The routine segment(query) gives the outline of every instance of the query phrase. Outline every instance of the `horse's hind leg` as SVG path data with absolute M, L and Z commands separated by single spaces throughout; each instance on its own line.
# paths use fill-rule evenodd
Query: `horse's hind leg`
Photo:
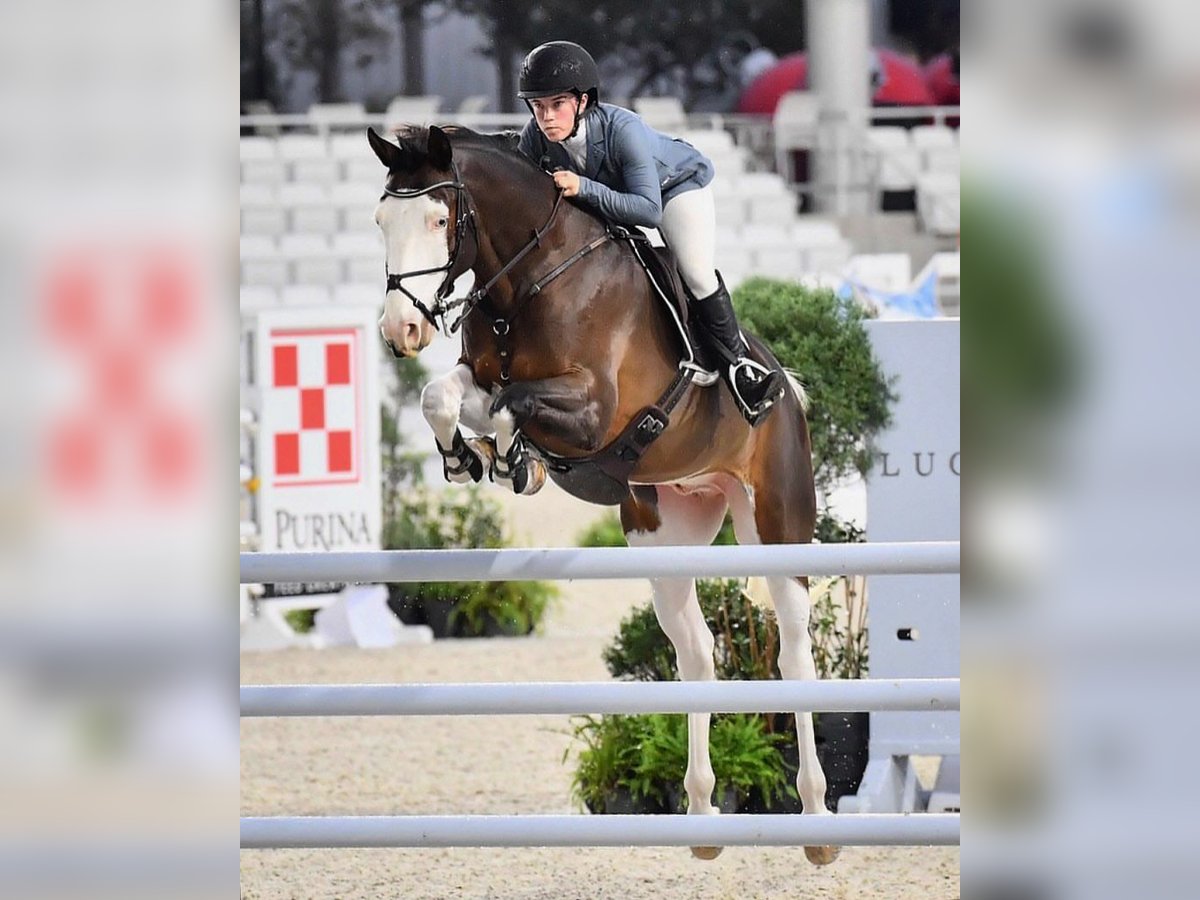
M 669 486 L 638 488 L 635 496 L 621 505 L 621 519 L 630 546 L 709 544 L 720 529 L 727 505 L 723 495 L 715 491 L 685 494 Z M 659 624 L 674 647 L 681 680 L 714 680 L 714 640 L 701 612 L 695 589 L 695 580 L 690 578 L 651 578 L 654 607 Z M 684 784 L 688 797 L 688 814 L 715 814 L 720 811 L 711 803 L 715 780 L 709 752 L 710 713 L 688 714 L 688 761 Z M 720 853 L 720 847 L 692 847 L 693 854 L 702 859 L 713 859 Z
M 815 505 L 810 482 L 806 485 L 797 472 L 780 466 L 764 466 L 762 474 L 754 479 L 753 491 L 733 481 L 727 493 L 739 543 L 803 543 L 812 540 Z M 811 604 L 807 578 L 777 576 L 766 579 L 775 609 L 780 635 L 779 666 L 782 678 L 812 680 L 817 677 L 809 631 Z M 799 767 L 796 784 L 806 814 L 831 814 L 825 805 L 826 779 L 817 756 L 812 714 L 797 712 L 795 716 L 799 754 Z M 838 855 L 838 848 L 830 846 L 804 847 L 807 858 L 815 865 L 831 863 Z

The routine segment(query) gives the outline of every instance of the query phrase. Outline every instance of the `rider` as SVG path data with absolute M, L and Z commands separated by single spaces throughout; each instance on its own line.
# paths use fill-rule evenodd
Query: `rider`
M 657 227 L 675 256 L 682 278 L 694 298 L 689 307 L 697 313 L 711 349 L 725 362 L 720 369 L 746 419 L 755 426 L 784 392 L 785 376 L 752 360 L 737 323 L 729 294 L 719 273 L 715 271 L 715 211 L 711 187 L 713 163 L 688 143 L 668 137 L 650 128 L 635 112 L 599 101 L 599 72 L 587 50 L 572 42 L 554 41 L 538 46 L 522 61 L 518 96 L 525 101 L 533 116 L 520 135 L 519 149 L 524 155 L 553 172 L 556 186 L 568 197 L 576 197 L 610 221 L 627 226 Z

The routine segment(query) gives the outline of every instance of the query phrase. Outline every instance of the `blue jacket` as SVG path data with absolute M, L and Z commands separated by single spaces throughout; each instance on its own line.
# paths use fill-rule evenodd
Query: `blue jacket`
M 519 150 L 536 163 L 550 169 L 563 168 L 580 173 L 579 199 L 609 220 L 618 224 L 656 227 L 660 224 L 663 204 L 678 194 L 705 186 L 712 181 L 714 173 L 712 162 L 686 141 L 671 138 L 652 129 L 634 112 L 602 102 L 586 114 L 587 155 L 584 169 L 580 171 L 564 147 L 546 139 L 531 118 L 520 135 Z

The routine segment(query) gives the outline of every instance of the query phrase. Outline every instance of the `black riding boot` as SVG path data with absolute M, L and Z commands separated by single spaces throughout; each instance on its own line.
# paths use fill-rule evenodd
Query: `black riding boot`
M 708 297 L 692 301 L 691 307 L 696 313 L 710 349 L 721 359 L 721 375 L 728 385 L 742 414 L 752 426 L 758 424 L 784 392 L 786 381 L 784 374 L 776 369 L 769 369 L 749 358 L 749 351 L 737 323 L 730 296 L 718 271 L 718 289 Z

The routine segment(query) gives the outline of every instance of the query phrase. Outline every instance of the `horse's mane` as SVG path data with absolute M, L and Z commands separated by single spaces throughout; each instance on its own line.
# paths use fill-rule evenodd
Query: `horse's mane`
M 439 127 L 450 140 L 453 147 L 469 150 L 480 150 L 497 152 L 536 171 L 541 171 L 535 164 L 518 151 L 519 133 L 511 130 L 497 133 L 483 133 L 458 125 L 440 125 Z M 401 148 L 422 156 L 427 154 L 429 127 L 421 125 L 401 125 L 393 132 Z

